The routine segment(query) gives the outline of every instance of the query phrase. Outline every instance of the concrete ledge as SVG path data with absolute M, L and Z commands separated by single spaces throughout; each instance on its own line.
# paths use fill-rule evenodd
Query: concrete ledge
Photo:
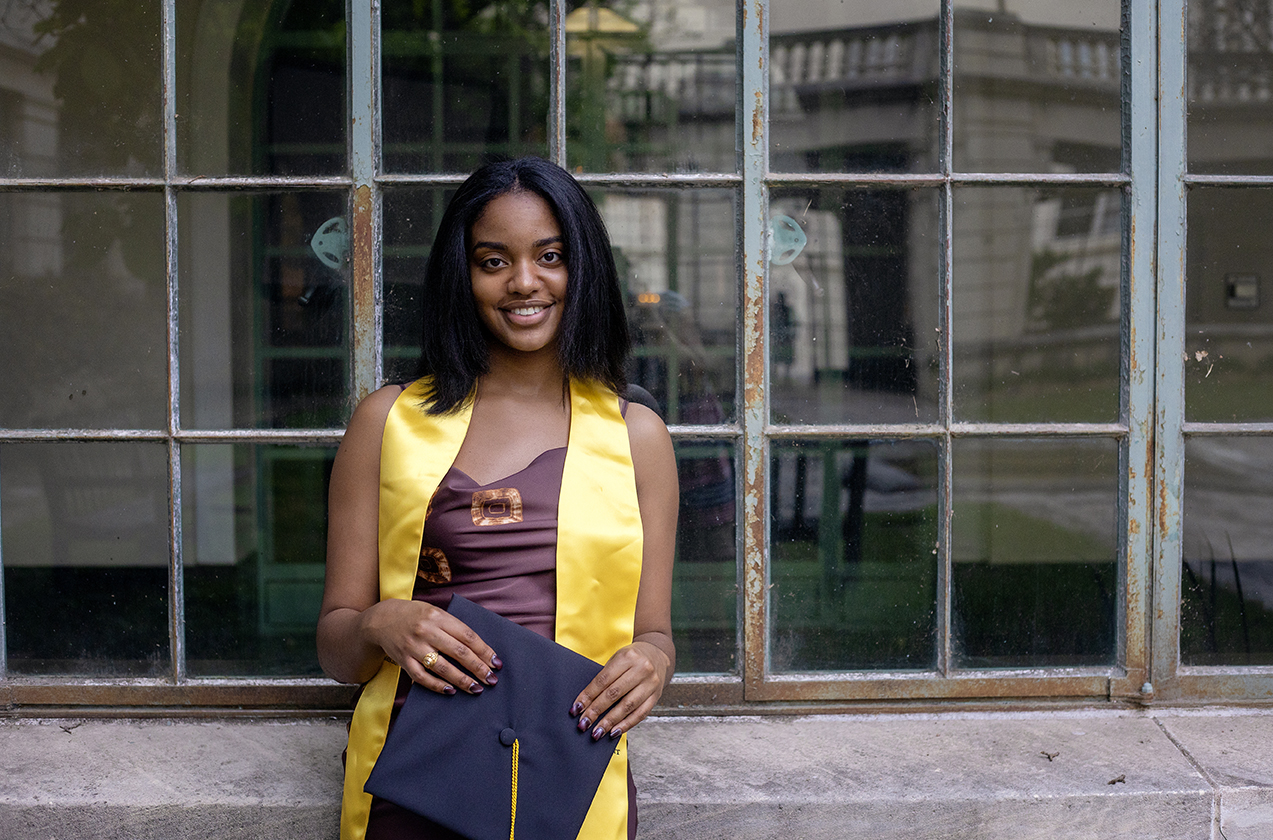
M 672 717 L 647 720 L 632 738 L 633 765 L 641 793 L 641 837 L 737 840 L 744 838 L 1009 838 L 1013 840 L 1115 837 L 1249 840 L 1273 838 L 1273 713 L 1214 709 L 876 716 L 709 718 Z M 0 839 L 13 840 L 104 838 L 336 838 L 343 721 L 116 721 L 10 720 L 0 723 Z

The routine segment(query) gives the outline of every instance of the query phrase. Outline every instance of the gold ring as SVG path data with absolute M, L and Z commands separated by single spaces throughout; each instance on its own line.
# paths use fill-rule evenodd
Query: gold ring
M 431 670 L 439 658 L 439 652 L 435 650 L 427 654 L 422 661 L 425 668 Z

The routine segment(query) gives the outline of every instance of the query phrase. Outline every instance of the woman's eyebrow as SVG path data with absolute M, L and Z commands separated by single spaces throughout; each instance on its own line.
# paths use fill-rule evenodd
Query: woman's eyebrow
M 564 244 L 564 240 L 562 236 L 554 236 L 539 240 L 533 243 L 533 247 L 538 248 L 546 246 L 550 244 Z

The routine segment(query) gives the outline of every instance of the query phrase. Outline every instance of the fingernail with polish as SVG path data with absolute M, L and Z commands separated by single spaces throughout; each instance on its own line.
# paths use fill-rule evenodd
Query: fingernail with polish
M 456 689 L 450 685 L 445 685 L 442 690 L 442 693 L 449 696 L 456 694 Z
M 602 726 L 598 725 L 591 733 L 591 738 L 594 742 L 599 740 L 605 732 Z
M 612 740 L 617 739 L 622 733 L 621 729 L 617 726 L 609 732 L 609 738 Z
M 493 668 L 497 669 L 501 669 L 503 665 L 502 660 L 496 655 L 492 657 L 491 663 Z
M 584 731 L 588 728 L 590 724 L 590 720 L 585 717 L 579 720 L 577 727 L 579 731 Z
M 576 701 L 570 710 L 570 717 L 576 717 L 582 712 L 583 708 L 583 703 Z
M 486 681 L 488 685 L 494 685 L 498 682 L 498 678 L 493 672 L 489 672 L 486 676 Z
M 470 693 L 475 694 L 479 694 L 483 692 L 483 687 L 475 682 L 470 685 Z

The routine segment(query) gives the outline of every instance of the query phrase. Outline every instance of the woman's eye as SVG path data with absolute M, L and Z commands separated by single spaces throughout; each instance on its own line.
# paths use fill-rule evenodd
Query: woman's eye
M 557 264 L 562 261 L 562 257 L 560 253 L 556 252 L 546 252 L 540 260 L 548 264 Z

